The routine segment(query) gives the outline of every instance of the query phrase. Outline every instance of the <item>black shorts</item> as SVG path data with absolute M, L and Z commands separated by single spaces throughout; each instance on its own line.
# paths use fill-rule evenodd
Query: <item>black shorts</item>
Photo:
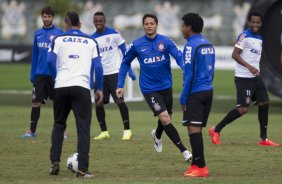
M 104 100 L 103 98 L 104 104 L 106 104 L 110 102 L 110 95 L 111 95 L 115 103 L 119 103 L 124 101 L 124 98 L 118 98 L 116 95 L 116 91 L 118 80 L 118 73 L 114 73 L 116 74 L 106 75 L 104 75 L 103 78 L 103 90 Z M 95 86 L 95 91 L 97 90 L 97 86 Z
M 205 127 L 209 116 L 212 104 L 213 96 L 213 90 L 208 90 L 210 91 L 203 91 L 194 93 L 188 96 L 187 100 L 186 111 L 183 112 L 183 124 L 184 126 L 188 126 Z
M 249 106 L 251 101 L 255 104 L 256 104 L 259 102 L 267 102 L 270 100 L 269 99 L 265 85 L 261 77 L 249 78 L 245 78 L 235 77 L 235 83 L 237 91 L 237 107 L 247 107 Z
M 166 90 L 156 91 L 151 93 L 145 94 L 143 94 L 146 101 L 153 112 L 155 117 L 156 116 L 160 114 L 160 113 L 166 111 L 166 109 L 171 116 L 172 112 L 173 100 L 172 93 L 172 89 L 164 89 Z
M 54 80 L 51 76 L 43 75 L 37 75 L 35 79 L 35 81 L 33 85 L 32 96 L 32 102 L 41 102 L 43 105 L 47 100 L 49 97 L 52 101 L 54 98 Z

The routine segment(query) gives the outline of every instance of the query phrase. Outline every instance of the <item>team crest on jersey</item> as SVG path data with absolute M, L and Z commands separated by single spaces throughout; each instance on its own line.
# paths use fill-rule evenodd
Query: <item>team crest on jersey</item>
M 159 43 L 158 45 L 158 49 L 160 52 L 164 51 L 165 47 L 164 43 Z
M 52 41 L 56 36 L 57 35 L 50 35 L 49 40 Z
M 109 43 L 110 43 L 111 39 L 110 37 L 106 37 L 106 42 Z

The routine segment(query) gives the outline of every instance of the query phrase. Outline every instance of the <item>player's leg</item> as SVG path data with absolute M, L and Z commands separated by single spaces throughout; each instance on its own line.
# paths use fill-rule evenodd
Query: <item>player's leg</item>
M 253 96 L 253 100 L 258 107 L 258 118 L 260 126 L 260 138 L 259 145 L 266 146 L 279 146 L 279 144 L 272 141 L 267 138 L 268 117 L 269 105 L 269 98 L 267 92 L 267 91 L 263 82 L 261 79 L 259 79 L 256 84 L 257 88 Z
M 132 133 L 130 129 L 129 113 L 128 108 L 125 102 L 123 97 L 119 98 L 116 96 L 116 92 L 115 92 L 118 81 L 118 74 L 113 74 L 108 76 L 109 80 L 108 79 L 108 84 L 111 95 L 113 97 L 114 101 L 117 105 L 119 109 L 122 119 L 124 127 L 124 130 L 122 140 L 130 140 L 132 136 Z
M 45 96 L 44 92 L 45 88 L 45 82 L 46 82 L 42 77 L 38 76 L 37 75 L 35 81 L 33 85 L 32 96 L 32 106 L 30 118 L 30 128 L 26 133 L 21 136 L 22 138 L 35 137 L 36 135 L 36 130 L 37 126 L 40 116 L 41 102 L 44 101 L 44 96 Z
M 90 90 L 80 87 L 72 87 L 71 92 L 72 98 L 75 100 L 73 100 L 71 105 L 73 110 L 76 122 L 77 132 L 78 141 L 77 145 L 78 157 L 78 170 L 82 172 L 83 173 L 88 172 L 89 165 L 89 161 L 90 139 L 90 129 L 92 113 L 92 108 Z
M 103 104 L 99 106 L 96 103 L 96 110 L 95 108 L 96 114 L 96 115 L 98 122 L 100 126 L 101 132 L 98 136 L 94 137 L 94 140 L 98 140 L 109 139 L 110 137 L 109 133 L 107 129 L 107 126 L 105 118 L 105 113 L 104 104 L 110 103 L 109 102 L 110 92 L 107 83 L 107 79 L 105 75 L 103 78 L 103 96 L 104 94 Z M 96 92 L 96 89 L 95 90 Z
M 237 93 L 237 107 L 228 112 L 226 116 L 214 127 L 209 128 L 209 133 L 214 144 L 220 144 L 220 134 L 219 134 L 224 127 L 231 123 L 235 120 L 248 112 L 248 108 L 251 101 L 251 97 L 253 92 L 252 87 L 252 81 L 235 77 L 235 81 Z
M 192 149 L 193 157 L 191 166 L 188 169 L 184 174 L 184 176 L 193 177 L 204 177 L 208 176 L 209 172 L 206 166 L 205 158 L 204 153 L 204 147 L 202 133 L 202 127 L 206 127 L 207 122 L 210 111 L 212 105 L 213 91 L 203 91 L 205 92 L 200 92 L 192 95 L 188 98 L 187 109 L 184 113 L 187 121 L 183 124 L 188 127 L 187 128 L 190 140 L 190 144 Z
M 56 93 L 53 104 L 54 118 L 54 123 L 51 138 L 50 161 L 51 159 L 52 166 L 50 170 L 50 175 L 56 175 L 59 173 L 59 169 L 60 157 L 61 155 L 64 136 L 64 131 L 66 127 L 66 121 L 71 109 L 71 105 L 70 102 L 71 100 L 68 95 L 68 89 L 64 88 L 58 89 L 56 89 Z

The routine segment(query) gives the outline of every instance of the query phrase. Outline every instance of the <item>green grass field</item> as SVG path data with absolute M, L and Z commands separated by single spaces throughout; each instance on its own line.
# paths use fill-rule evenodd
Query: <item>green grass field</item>
M 61 171 L 59 176 L 48 176 L 50 165 L 49 157 L 50 137 L 53 121 L 51 102 L 42 107 L 40 120 L 38 126 L 38 136 L 34 139 L 21 139 L 20 135 L 28 129 L 30 113 L 30 95 L 0 94 L 0 135 L 1 145 L 0 154 L 1 158 L 0 171 L 0 183 L 54 183 L 58 184 L 65 183 L 99 183 L 103 184 L 122 183 L 131 183 L 135 184 L 148 183 L 157 183 L 168 184 L 173 183 L 208 184 L 263 184 L 267 183 L 278 184 L 282 183 L 282 147 L 271 148 L 258 146 L 259 134 L 259 125 L 257 120 L 256 107 L 252 105 L 250 112 L 223 130 L 221 138 L 222 144 L 217 146 L 212 144 L 209 137 L 207 128 L 203 130 L 206 160 L 211 176 L 205 179 L 194 179 L 181 177 L 189 165 L 184 161 L 180 153 L 167 137 L 163 135 L 164 148 L 163 152 L 159 154 L 154 151 L 150 133 L 156 125 L 156 121 L 145 102 L 128 103 L 130 111 L 131 127 L 134 138 L 130 141 L 121 141 L 122 133 L 122 124 L 119 112 L 114 104 L 106 105 L 108 128 L 112 139 L 105 141 L 97 141 L 91 140 L 90 169 L 97 177 L 93 180 L 86 180 L 76 179 L 74 174 L 67 170 L 66 165 L 67 157 L 76 151 L 76 133 L 74 117 L 70 115 L 67 129 L 69 138 L 65 140 L 61 159 Z M 29 65 L 0 65 L 0 90 L 27 90 L 31 89 L 29 81 Z M 268 137 L 282 144 L 282 122 L 282 100 L 274 100 L 271 104 L 269 119 Z M 234 96 L 233 71 L 216 71 L 215 80 L 215 96 Z M 209 120 L 208 127 L 215 125 L 235 104 L 235 98 L 220 99 L 215 98 Z M 188 137 L 185 128 L 181 124 L 181 113 L 177 98 L 175 98 L 173 121 L 185 145 L 190 149 Z M 91 137 L 93 137 L 99 133 L 99 127 L 93 110 Z M 175 94 L 179 94 L 181 86 L 178 72 L 174 72 Z

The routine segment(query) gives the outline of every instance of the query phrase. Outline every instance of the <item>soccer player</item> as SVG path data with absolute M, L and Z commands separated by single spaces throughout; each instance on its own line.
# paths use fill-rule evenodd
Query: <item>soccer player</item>
M 214 74 L 215 52 L 211 43 L 201 33 L 203 28 L 204 22 L 201 16 L 195 13 L 187 13 L 182 18 L 182 25 L 181 30 L 185 39 L 187 39 L 187 43 L 184 47 L 183 54 L 184 69 L 183 76 L 183 87 L 180 99 L 180 103 L 183 111 L 183 125 L 187 127 L 188 134 L 190 139 L 190 143 L 192 150 L 193 157 L 191 165 L 184 174 L 184 177 L 207 177 L 209 173 L 205 163 L 203 139 L 202 134 L 202 127 L 206 126 L 212 103 L 213 95 L 213 88 L 212 83 Z
M 78 170 L 76 174 L 77 177 L 90 178 L 94 177 L 94 175 L 88 171 L 89 163 L 90 133 L 90 127 L 92 115 L 92 109 L 91 94 L 90 87 L 94 87 L 93 76 L 93 72 L 95 68 L 95 77 L 97 84 L 96 98 L 98 104 L 102 103 L 103 97 L 102 86 L 103 88 L 103 70 L 99 53 L 97 42 L 89 36 L 80 31 L 80 21 L 77 12 L 67 12 L 65 19 L 66 32 L 54 39 L 51 48 L 49 49 L 47 61 L 50 68 L 55 79 L 55 94 L 53 107 L 54 109 L 54 124 L 52 132 L 51 140 L 50 159 L 52 163 L 52 166 L 50 170 L 50 175 L 59 175 L 60 166 L 59 166 L 64 134 L 67 118 L 72 109 L 76 121 L 77 133 Z
M 51 6 L 47 6 L 42 9 L 41 16 L 43 23 L 43 27 L 35 32 L 34 36 L 34 40 L 32 52 L 32 59 L 30 75 L 30 80 L 33 84 L 32 97 L 32 104 L 30 125 L 30 129 L 20 137 L 24 138 L 31 137 L 36 137 L 36 130 L 38 121 L 40 116 L 40 112 L 41 104 L 45 104 L 48 98 L 53 99 L 54 84 L 54 80 L 49 69 L 46 61 L 47 55 L 48 50 L 52 41 L 56 36 L 60 35 L 63 31 L 53 25 L 54 11 Z
M 267 138 L 268 113 L 269 107 L 269 99 L 265 85 L 260 75 L 260 61 L 262 49 L 262 38 L 259 32 L 262 25 L 262 15 L 258 12 L 250 12 L 247 17 L 249 28 L 239 35 L 232 54 L 232 58 L 236 61 L 235 76 L 235 83 L 237 91 L 237 107 L 231 110 L 216 126 L 209 129 L 209 133 L 214 144 L 220 144 L 220 132 L 224 127 L 243 115 L 246 114 L 251 101 L 256 105 L 258 105 L 258 117 L 260 125 L 260 138 L 259 145 L 264 146 L 279 146 L 279 144 L 272 141 Z
M 123 98 L 118 99 L 115 92 L 118 80 L 118 74 L 122 58 L 126 51 L 125 41 L 119 33 L 115 30 L 106 26 L 106 20 L 105 16 L 103 12 L 96 12 L 93 18 L 93 22 L 96 28 L 96 32 L 92 36 L 98 43 L 99 48 L 102 56 L 103 75 L 103 85 L 104 103 L 100 106 L 96 104 L 96 115 L 101 129 L 101 133 L 98 136 L 94 137 L 94 140 L 98 140 L 109 139 L 110 137 L 107 127 L 105 117 L 105 113 L 104 104 L 109 103 L 110 94 L 119 108 L 122 119 L 124 126 L 124 130 L 122 140 L 130 140 L 132 136 L 132 133 L 130 129 L 129 115 L 128 108 Z M 131 68 L 129 71 L 129 76 L 134 80 L 136 78 Z
M 124 88 L 123 90 L 126 75 L 130 67 L 132 61 L 137 57 L 140 67 L 140 75 L 139 82 L 140 88 L 149 106 L 153 112 L 154 116 L 158 116 L 158 122 L 157 129 L 151 132 L 154 144 L 154 147 L 157 152 L 162 152 L 162 141 L 161 137 L 164 130 L 167 135 L 182 153 L 187 162 L 193 156 L 185 147 L 182 143 L 177 130 L 173 125 L 171 120 L 173 100 L 172 93 L 172 81 L 170 59 L 170 54 L 175 58 L 179 67 L 183 67 L 182 56 L 182 52 L 177 47 L 173 41 L 163 35 L 157 34 L 158 20 L 156 16 L 152 14 L 145 14 L 142 19 L 145 35 L 139 38 L 133 42 L 124 57 L 121 66 L 118 78 L 118 83 L 116 92 L 118 97 L 121 98 L 124 93 Z

